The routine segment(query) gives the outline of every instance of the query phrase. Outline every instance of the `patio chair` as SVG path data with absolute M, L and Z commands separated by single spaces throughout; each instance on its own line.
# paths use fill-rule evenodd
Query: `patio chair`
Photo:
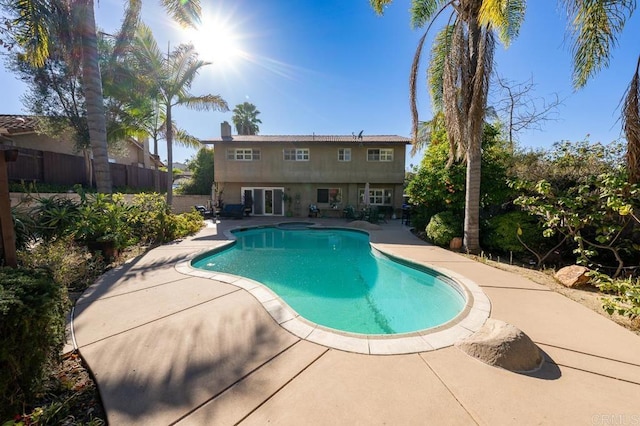
M 213 217 L 214 213 L 212 210 L 208 209 L 203 205 L 195 205 L 194 208 L 197 211 L 205 218 L 208 217 Z
M 318 217 L 319 210 L 317 206 L 313 204 L 310 204 L 309 207 L 309 213 L 308 217 Z

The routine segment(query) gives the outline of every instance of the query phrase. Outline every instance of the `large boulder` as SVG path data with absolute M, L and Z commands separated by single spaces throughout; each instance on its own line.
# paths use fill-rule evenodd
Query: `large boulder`
M 589 269 L 583 266 L 575 265 L 564 267 L 557 271 L 554 276 L 556 280 L 566 287 L 576 287 L 587 284 L 589 282 L 590 278 L 586 275 Z
M 543 359 L 541 351 L 529 337 L 515 326 L 502 321 L 489 318 L 479 330 L 468 338 L 454 345 L 469 355 L 490 365 L 500 367 L 510 371 L 523 372 L 535 370 L 541 366 Z

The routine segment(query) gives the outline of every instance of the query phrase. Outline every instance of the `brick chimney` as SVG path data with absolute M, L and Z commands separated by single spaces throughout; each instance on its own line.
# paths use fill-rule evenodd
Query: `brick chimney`
M 231 136 L 231 128 L 230 124 L 226 121 L 225 121 L 221 123 L 221 137 L 224 138 L 230 138 Z

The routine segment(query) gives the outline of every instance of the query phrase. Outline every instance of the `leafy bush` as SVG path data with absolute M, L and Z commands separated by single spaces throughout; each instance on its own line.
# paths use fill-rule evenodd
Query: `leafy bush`
M 155 193 L 142 193 L 133 197 L 129 214 L 129 222 L 133 236 L 142 244 L 153 244 L 162 243 L 168 241 L 168 229 L 171 213 L 165 199 L 161 194 Z
M 433 216 L 426 228 L 427 237 L 435 244 L 440 246 L 447 247 L 452 239 L 462 235 L 463 227 L 462 220 L 451 212 L 446 210 L 445 212 L 441 212 Z
M 448 165 L 449 155 L 449 144 L 445 129 L 436 127 L 429 134 L 429 144 L 419 167 L 415 170 L 408 183 L 405 192 L 409 195 L 411 203 L 422 208 L 418 214 L 420 218 L 428 218 L 436 213 L 447 210 L 456 212 L 463 211 L 465 204 L 466 163 L 462 162 L 454 162 Z M 499 134 L 498 129 L 490 125 L 485 125 L 483 133 L 482 146 L 483 150 L 481 172 L 481 207 L 485 209 L 491 206 L 502 204 L 511 197 L 512 192 L 507 183 L 507 171 L 510 155 L 503 142 L 499 140 Z M 421 221 L 416 222 L 412 216 L 412 222 L 416 227 Z
M 81 203 L 77 213 L 79 217 L 74 228 L 75 239 L 86 244 L 110 242 L 117 249 L 123 248 L 135 243 L 131 228 L 128 223 L 130 216 L 131 206 L 126 205 L 123 194 L 85 194 L 81 192 Z
M 39 389 L 47 362 L 58 356 L 64 342 L 65 318 L 68 302 L 65 289 L 53 280 L 51 274 L 43 270 L 36 270 L 1 268 L 0 273 L 0 399 L 0 418 L 6 418 L 16 414 L 25 400 L 32 397 Z
M 536 218 L 524 212 L 518 211 L 513 211 L 491 218 L 486 221 L 484 232 L 482 234 L 482 244 L 484 248 L 505 253 L 511 252 L 518 253 L 522 253 L 526 251 L 525 246 L 519 241 L 518 236 L 528 246 L 538 247 L 543 243 L 542 228 L 540 227 Z
M 436 212 L 424 205 L 416 205 L 411 207 L 410 217 L 410 221 L 411 225 L 416 229 L 420 230 L 424 230 L 428 224 L 430 220 Z
M 32 216 L 27 212 L 14 207 L 11 211 L 13 220 L 16 244 L 16 249 L 25 249 L 30 243 L 36 239 L 35 222 Z
M 69 235 L 73 232 L 75 225 L 79 218 L 79 206 L 74 200 L 57 195 L 50 197 L 43 197 L 35 198 L 39 205 L 32 211 L 36 227 L 36 232 L 39 237 L 46 241 Z
M 575 186 L 586 183 L 595 176 L 609 172 L 624 162 L 624 147 L 618 140 L 607 145 L 599 143 L 591 143 L 587 140 L 577 142 L 563 141 L 554 143 L 550 150 L 522 151 L 514 153 L 514 161 L 510 171 L 512 179 L 535 183 L 542 180 L 549 182 L 552 187 L 565 191 Z
M 66 193 L 74 190 L 77 185 L 69 185 L 35 182 L 28 182 L 23 181 L 19 182 L 9 182 L 9 191 L 17 193 L 41 194 L 48 193 Z M 96 192 L 95 188 L 87 187 L 83 189 L 87 192 Z
M 587 177 L 584 182 L 567 188 L 557 186 L 546 180 L 541 180 L 535 184 L 525 183 L 522 189 L 526 195 L 522 195 L 514 201 L 525 210 L 539 217 L 545 229 L 543 233 L 546 237 L 555 235 L 561 236 L 573 245 L 578 263 L 597 268 L 615 267 L 614 278 L 620 275 L 626 262 L 636 266 L 638 245 L 633 241 L 633 229 L 640 221 L 634 212 L 640 211 L 640 185 L 627 183 L 625 169 L 617 168 L 605 174 Z
M 613 296 L 603 298 L 603 309 L 610 315 L 616 313 L 627 317 L 634 321 L 640 319 L 640 279 L 636 278 L 614 279 L 604 274 L 592 270 L 589 274 L 592 282 L 602 291 L 610 294 Z
M 207 148 L 201 148 L 196 155 L 195 159 L 189 162 L 188 167 L 192 172 L 192 175 L 189 181 L 179 187 L 177 192 L 183 194 L 196 194 L 207 195 L 211 194 L 212 187 L 212 183 L 214 180 L 214 150 Z
M 77 245 L 70 237 L 51 242 L 38 244 L 29 251 L 18 251 L 18 258 L 21 265 L 27 268 L 33 269 L 42 268 L 50 271 L 56 283 L 64 286 L 71 291 L 82 291 L 92 284 L 105 269 L 105 265 L 102 257 L 92 255 L 86 247 Z
M 169 241 L 181 238 L 195 233 L 202 229 L 204 222 L 201 214 L 194 209 L 192 212 L 169 216 L 167 230 L 166 241 Z
M 133 198 L 128 222 L 132 229 L 132 234 L 141 242 L 147 244 L 157 244 L 166 242 L 198 232 L 203 227 L 203 220 L 202 215 L 194 210 L 191 212 L 177 215 L 172 213 L 167 205 L 163 196 L 156 193 L 140 194 Z

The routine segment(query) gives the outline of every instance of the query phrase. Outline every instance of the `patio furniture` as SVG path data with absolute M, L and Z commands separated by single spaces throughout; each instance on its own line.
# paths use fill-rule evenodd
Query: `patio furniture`
M 241 219 L 245 213 L 245 206 L 242 204 L 225 204 L 220 211 L 219 216 L 222 217 L 229 217 L 237 219 Z
M 203 205 L 195 205 L 194 208 L 197 211 L 205 218 L 214 216 L 214 212 L 212 210 L 208 209 Z
M 402 206 L 402 210 L 401 223 L 402 224 L 410 226 L 411 214 L 411 208 L 410 206 L 406 204 Z
M 317 206 L 313 204 L 310 204 L 309 207 L 309 213 L 308 217 L 318 217 L 319 210 Z

